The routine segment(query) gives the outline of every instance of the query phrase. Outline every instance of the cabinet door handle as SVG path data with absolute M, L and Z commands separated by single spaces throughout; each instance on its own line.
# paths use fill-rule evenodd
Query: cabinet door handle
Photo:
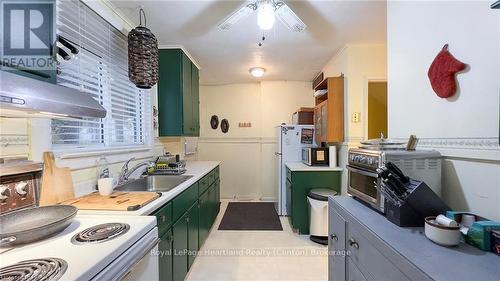
M 336 234 L 331 234 L 330 236 L 332 240 L 337 241 L 338 241 L 338 238 Z
M 349 241 L 349 244 L 350 246 L 356 248 L 354 249 L 359 249 L 359 245 L 355 240 L 351 238 Z
M 166 219 L 165 215 L 161 215 L 160 218 L 161 222 L 165 222 L 166 220 Z
M 186 217 L 186 222 L 189 222 L 189 217 Z

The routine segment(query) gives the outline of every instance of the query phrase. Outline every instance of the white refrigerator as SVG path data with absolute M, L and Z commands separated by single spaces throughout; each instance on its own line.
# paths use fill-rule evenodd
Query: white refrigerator
M 287 188 L 286 171 L 285 162 L 300 162 L 302 159 L 302 148 L 307 147 L 314 147 L 314 125 L 281 125 L 276 127 L 276 130 L 278 138 L 276 157 L 277 155 L 278 175 L 278 201 L 275 206 L 279 216 L 288 216 L 287 205 Z

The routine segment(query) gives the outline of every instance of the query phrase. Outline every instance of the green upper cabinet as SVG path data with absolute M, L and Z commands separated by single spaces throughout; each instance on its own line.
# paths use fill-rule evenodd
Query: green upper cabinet
M 158 94 L 159 124 L 159 136 L 199 136 L 199 73 L 198 69 L 181 49 L 159 49 L 159 71 Z
M 192 102 L 193 106 L 192 111 L 192 117 L 193 135 L 195 136 L 199 136 L 200 134 L 200 125 L 199 118 L 200 120 L 199 109 L 199 71 L 196 65 L 192 64 L 191 73 L 191 84 Z

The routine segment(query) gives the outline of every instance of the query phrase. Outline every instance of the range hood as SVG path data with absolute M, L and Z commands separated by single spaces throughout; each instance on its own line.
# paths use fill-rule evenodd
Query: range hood
M 32 113 L 46 115 L 46 114 L 57 117 L 65 117 L 80 118 L 84 117 L 103 118 L 106 116 L 106 110 L 95 100 L 88 94 L 69 88 L 45 82 L 0 70 L 0 110 L 5 111 L 22 112 L 32 114 Z

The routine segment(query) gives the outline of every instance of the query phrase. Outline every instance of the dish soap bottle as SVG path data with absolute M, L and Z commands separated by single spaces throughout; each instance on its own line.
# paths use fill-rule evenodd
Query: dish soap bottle
M 109 178 L 110 176 L 109 168 L 109 164 L 105 156 L 102 156 L 98 159 L 96 167 L 97 171 L 97 177 L 98 179 L 105 178 Z

